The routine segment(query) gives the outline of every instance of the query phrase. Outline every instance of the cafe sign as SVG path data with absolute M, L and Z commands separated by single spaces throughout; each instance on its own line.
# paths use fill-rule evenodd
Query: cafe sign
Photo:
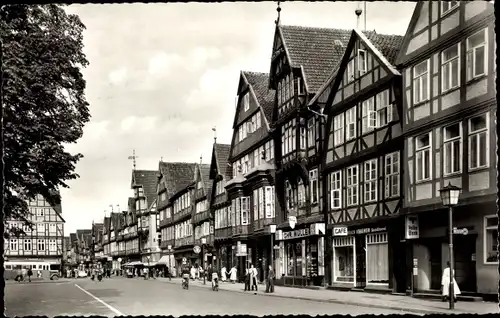
M 374 233 L 383 232 L 387 231 L 387 228 L 385 227 L 377 227 L 375 228 L 364 228 L 353 230 L 348 231 L 348 235 L 358 235 Z
M 292 239 L 309 236 L 311 235 L 310 228 L 306 228 L 304 229 L 300 229 L 292 231 L 284 232 L 283 231 L 282 238 L 283 240 L 287 240 Z
M 346 236 L 348 235 L 348 231 L 347 227 L 334 227 L 333 230 L 333 236 Z

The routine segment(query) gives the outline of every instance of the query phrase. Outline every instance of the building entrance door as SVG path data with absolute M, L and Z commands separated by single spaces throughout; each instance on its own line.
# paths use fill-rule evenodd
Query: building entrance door
M 477 235 L 455 235 L 454 240 L 455 271 L 455 278 L 460 290 L 468 292 L 477 292 L 476 275 L 476 263 L 475 259 L 476 247 L 475 249 L 476 243 Z
M 441 254 L 442 254 L 440 241 L 436 240 L 430 240 L 428 244 L 429 251 L 430 257 L 430 264 L 431 268 L 430 270 L 431 274 L 430 287 L 431 290 L 440 290 L 441 286 L 442 270 L 441 258 Z
M 355 272 L 356 278 L 356 288 L 362 288 L 366 287 L 366 246 L 365 241 L 366 235 L 359 235 L 355 237 L 356 243 L 356 274 Z M 376 266 L 371 264 L 370 264 L 372 266 Z

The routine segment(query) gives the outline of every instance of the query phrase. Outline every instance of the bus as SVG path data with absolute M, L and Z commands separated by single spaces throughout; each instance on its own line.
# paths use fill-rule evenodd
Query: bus
M 49 279 L 54 280 L 59 279 L 60 275 L 60 264 L 55 264 L 47 262 L 39 261 L 4 261 L 4 280 L 15 279 L 17 276 L 18 270 L 22 270 L 24 276 L 26 276 L 28 269 L 32 270 L 33 274 L 32 278 Z

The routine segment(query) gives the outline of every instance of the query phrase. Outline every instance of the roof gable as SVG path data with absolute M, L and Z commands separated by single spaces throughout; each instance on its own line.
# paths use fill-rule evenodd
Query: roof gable
M 212 154 L 212 159 L 209 178 L 214 179 L 217 175 L 221 175 L 224 179 L 228 180 L 232 178 L 232 167 L 229 165 L 228 160 L 230 155 L 231 145 L 225 144 L 220 144 L 214 143 Z
M 193 182 L 196 163 L 169 162 L 162 162 L 162 160 L 159 164 L 159 168 L 161 177 L 165 184 L 166 191 L 168 199 L 176 193 L 189 185 Z
M 131 186 L 133 187 L 135 185 L 142 186 L 147 202 L 147 207 L 149 208 L 153 202 L 157 195 L 157 186 L 159 171 L 157 170 L 132 170 L 132 182 Z
M 408 50 L 409 43 L 413 36 L 415 32 L 415 28 L 417 25 L 424 24 L 422 20 L 428 19 L 428 13 L 430 1 L 418 1 L 412 15 L 402 43 L 401 48 L 396 58 L 395 63 L 397 65 L 404 63 L 407 50 Z
M 274 105 L 275 93 L 276 92 L 268 87 L 269 75 L 268 73 L 252 72 L 246 71 L 242 71 L 242 76 L 246 81 L 249 85 L 252 92 L 257 102 L 257 106 L 260 108 L 268 130 L 269 130 L 269 124 L 272 120 L 272 114 Z
M 279 31 L 274 36 L 280 36 L 283 42 L 286 55 L 289 63 L 292 68 L 302 68 L 305 83 L 307 92 L 311 94 L 316 92 L 324 83 L 331 74 L 331 70 L 336 66 L 342 57 L 346 43 L 347 45 L 351 31 L 349 30 L 337 29 L 319 28 L 296 26 L 288 26 L 278 25 Z

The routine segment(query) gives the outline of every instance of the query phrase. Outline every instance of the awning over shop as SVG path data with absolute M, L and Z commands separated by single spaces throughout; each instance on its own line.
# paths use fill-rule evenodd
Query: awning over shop
M 157 263 L 159 265 L 168 265 L 169 260 L 169 256 L 168 255 L 164 255 L 164 257 L 163 255 Z
M 144 266 L 152 267 L 156 265 L 158 263 L 156 262 L 150 262 L 148 263 L 144 263 Z
M 143 263 L 139 261 L 132 261 L 134 262 L 130 262 L 122 265 L 122 266 L 127 267 L 131 267 L 136 266 L 143 265 Z

